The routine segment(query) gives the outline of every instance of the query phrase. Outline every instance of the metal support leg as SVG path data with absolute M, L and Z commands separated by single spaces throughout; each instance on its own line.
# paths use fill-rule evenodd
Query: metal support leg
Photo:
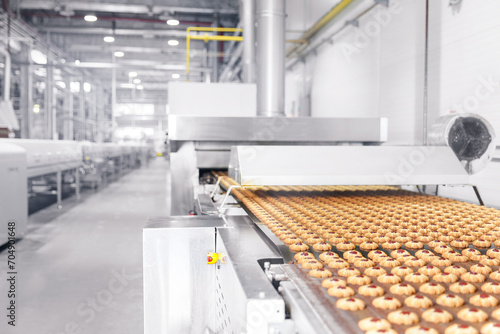
M 482 199 L 478 190 L 477 186 L 473 186 L 474 191 L 478 200 L 480 205 L 483 206 L 484 206 L 484 203 Z
M 223 178 L 226 176 L 221 176 L 219 177 L 218 178 L 216 184 L 213 191 L 212 192 L 210 196 L 211 199 L 213 199 L 218 188 L 222 179 Z
M 58 209 L 61 209 L 62 207 L 62 173 L 63 172 L 59 171 L 56 173 L 57 183 L 57 205 Z
M 232 189 L 237 188 L 241 188 L 241 186 L 239 185 L 234 185 L 230 186 L 221 204 L 218 209 L 217 209 L 220 214 L 221 210 L 225 204 L 226 201 L 230 194 L 232 190 Z
M 80 200 L 80 181 L 79 168 L 75 169 L 75 193 L 77 201 L 79 198 Z

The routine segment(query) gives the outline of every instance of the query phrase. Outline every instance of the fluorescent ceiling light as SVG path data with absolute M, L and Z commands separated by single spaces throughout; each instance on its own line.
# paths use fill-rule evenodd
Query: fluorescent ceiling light
M 138 90 L 142 90 L 145 88 L 141 85 L 137 85 L 136 88 Z
M 113 43 L 115 40 L 116 39 L 112 36 L 106 36 L 103 38 L 104 42 L 111 43 Z
M 168 43 L 168 45 L 172 46 L 176 46 L 180 43 L 179 42 L 178 40 L 169 40 Z
M 87 82 L 84 82 L 83 87 L 84 91 L 87 92 L 87 93 L 91 91 L 91 84 Z
M 38 50 L 32 50 L 31 53 L 31 60 L 37 64 L 43 65 L 47 64 L 47 57 L 45 54 Z
M 165 22 L 169 25 L 175 26 L 180 24 L 179 20 L 173 19 L 169 19 Z
M 137 75 L 137 72 L 129 72 L 128 76 L 129 74 L 129 78 L 130 76 L 132 78 L 137 77 L 138 73 Z
M 173 75 L 172 73 L 172 78 L 175 79 L 179 79 L 180 78 L 180 74 L 176 73 L 174 73 Z
M 77 66 L 78 64 L 79 66 L 80 62 L 79 60 L 75 60 L 74 62 Z
M 85 15 L 84 18 L 85 21 L 89 22 L 93 22 L 97 21 L 97 17 L 94 15 Z
M 62 89 L 65 89 L 66 87 L 66 86 L 65 82 L 61 81 L 57 81 L 56 84 L 56 85 Z
M 137 78 L 133 80 L 133 83 L 136 84 L 140 84 L 141 82 L 141 80 Z
M 124 52 L 120 51 L 115 51 L 114 54 L 115 57 L 124 57 Z

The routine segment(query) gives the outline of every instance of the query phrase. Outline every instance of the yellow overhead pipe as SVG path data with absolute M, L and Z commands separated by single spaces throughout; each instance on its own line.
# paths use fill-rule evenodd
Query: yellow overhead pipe
M 308 43 L 310 38 L 312 37 L 335 17 L 347 7 L 350 3 L 355 0 L 343 0 L 328 12 L 300 37 L 299 40 L 304 40 L 308 42 L 302 44 Z M 298 45 L 294 45 L 288 49 L 286 53 L 286 57 L 288 57 L 296 51 L 300 46 Z
M 212 27 L 188 27 L 186 31 L 187 32 L 186 41 L 186 72 L 189 81 L 190 48 L 190 40 L 202 40 L 206 43 L 211 40 L 220 41 L 243 41 L 243 37 L 241 36 L 210 35 L 206 34 L 202 35 L 190 35 L 190 32 L 194 31 L 213 32 L 240 32 L 244 31 L 240 28 L 234 28 Z

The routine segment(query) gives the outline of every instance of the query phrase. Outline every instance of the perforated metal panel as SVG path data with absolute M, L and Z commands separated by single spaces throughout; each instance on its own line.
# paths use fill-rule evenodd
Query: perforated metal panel
M 223 334 L 229 333 L 233 334 L 236 332 L 232 328 L 232 324 L 230 315 L 227 304 L 221 284 L 218 273 L 215 282 L 216 286 L 215 291 L 215 296 L 216 300 L 215 302 L 216 310 L 215 308 L 216 324 L 216 333 L 225 333 Z

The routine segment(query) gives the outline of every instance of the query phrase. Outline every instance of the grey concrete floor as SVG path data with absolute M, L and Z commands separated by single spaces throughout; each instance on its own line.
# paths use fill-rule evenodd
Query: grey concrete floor
M 167 181 L 168 163 L 164 160 L 155 160 L 149 166 L 133 171 L 122 178 L 95 192 L 87 191 L 78 204 L 74 198 L 66 200 L 62 210 L 51 207 L 30 216 L 29 230 L 24 239 L 18 242 L 16 258 L 17 270 L 16 327 L 8 326 L 6 294 L 8 290 L 6 278 L 7 251 L 0 252 L 0 271 L 2 279 L 0 283 L 0 333 L 40 333 L 44 334 L 95 333 L 143 333 L 142 235 L 142 229 L 148 216 L 166 216 L 169 211 L 169 198 Z

